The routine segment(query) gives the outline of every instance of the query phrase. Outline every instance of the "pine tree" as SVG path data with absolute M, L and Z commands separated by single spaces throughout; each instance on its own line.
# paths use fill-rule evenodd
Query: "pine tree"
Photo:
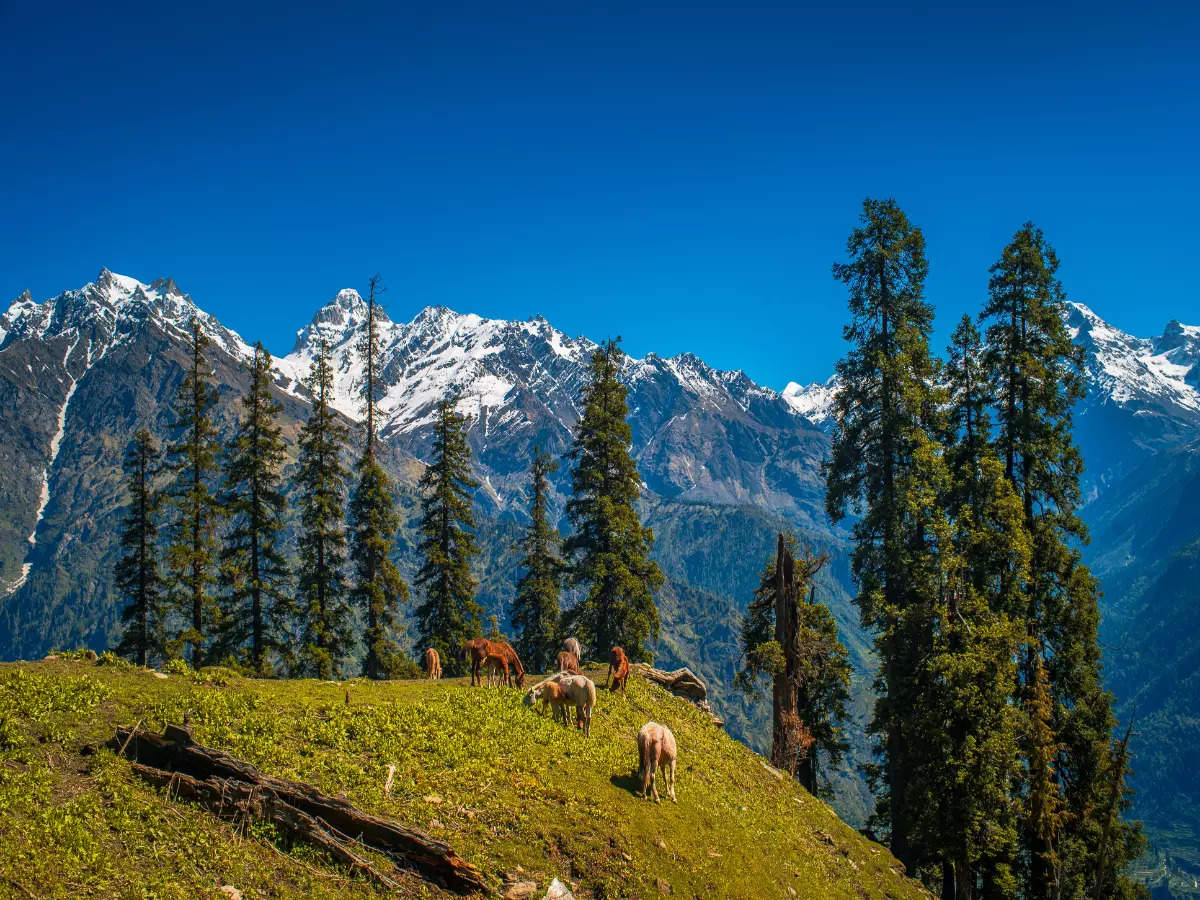
M 1078 514 L 1082 460 L 1072 438 L 1072 406 L 1084 395 L 1083 350 L 1072 343 L 1064 322 L 1066 295 L 1056 275 L 1059 260 L 1040 230 L 1028 223 L 1020 228 L 991 271 L 988 300 L 981 316 L 987 324 L 986 378 L 996 386 L 997 452 L 1004 462 L 1005 474 L 1022 502 L 1025 527 L 1032 540 L 1023 618 L 1028 636 L 1022 674 L 1025 701 L 1030 703 L 1039 664 L 1045 664 L 1054 740 L 1062 745 L 1055 774 L 1063 794 L 1065 822 L 1057 847 L 1047 847 L 1041 827 L 1025 828 L 1029 880 L 1024 893 L 1031 898 L 1095 896 L 1099 853 L 1117 853 L 1112 870 L 1121 873 L 1142 844 L 1137 824 L 1119 823 L 1108 850 L 1100 849 L 1105 826 L 1099 819 L 1111 774 L 1107 762 L 1115 721 L 1110 694 L 1103 689 L 1098 634 L 1098 584 L 1081 560 L 1078 545 L 1088 538 Z M 1111 890 L 1122 893 L 1130 887 L 1122 879 Z
M 834 276 L 848 286 L 851 318 L 843 333 L 851 348 L 836 367 L 841 383 L 835 402 L 836 426 L 827 474 L 827 509 L 833 521 L 858 513 L 853 529 L 855 547 L 852 564 L 864 626 L 875 629 L 881 665 L 873 730 L 877 735 L 884 768 L 875 775 L 883 780 L 875 822 L 888 827 L 892 852 L 914 872 L 916 860 L 910 846 L 910 747 L 917 736 L 908 734 L 903 719 L 913 709 L 916 670 L 929 625 L 916 611 L 921 603 L 910 595 L 908 561 L 927 552 L 920 524 L 913 519 L 904 484 L 912 479 L 916 446 L 927 438 L 927 418 L 937 405 L 931 391 L 935 373 L 927 343 L 934 313 L 922 294 L 927 269 L 922 232 L 912 225 L 894 200 L 877 201 L 865 200 L 859 224 L 847 241 L 848 263 L 833 265 Z
M 190 324 L 190 353 L 187 370 L 174 409 L 172 428 L 175 438 L 168 451 L 168 462 L 175 476 L 167 494 L 171 504 L 166 561 L 173 606 L 180 610 L 187 626 L 171 643 L 188 646 L 192 665 L 197 667 L 204 664 L 207 640 L 219 611 L 211 589 L 217 578 L 217 531 L 221 509 L 210 486 L 217 477 L 217 436 L 212 414 L 218 396 L 207 380 L 209 372 L 203 353 L 210 342 L 195 318 Z
M 815 575 L 829 559 L 806 551 L 798 560 L 795 536 L 779 534 L 775 557 L 767 564 L 742 623 L 741 642 L 744 666 L 734 681 L 750 696 L 757 694 L 758 681 L 762 675 L 772 676 L 772 762 L 794 773 L 805 788 L 815 795 L 819 787 L 821 758 L 831 767 L 839 764 L 847 747 L 841 724 L 845 719 L 852 669 L 846 647 L 840 642 L 837 627 L 829 608 L 815 600 Z
M 571 562 L 571 582 L 586 587 L 586 595 L 567 614 L 565 624 L 576 629 L 582 642 L 601 650 L 621 645 L 632 662 L 651 660 L 651 644 L 659 635 L 659 617 L 654 595 L 663 582 L 662 572 L 649 555 L 653 545 L 653 531 L 641 524 L 634 505 L 640 495 L 641 480 L 630 452 L 631 437 L 625 388 L 619 380 L 621 357 L 618 341 L 609 341 L 598 348 L 591 359 L 589 380 L 581 393 L 583 412 L 575 431 L 573 449 L 572 495 L 565 511 L 574 531 L 564 544 L 564 553 Z
M 298 602 L 303 628 L 300 653 L 304 672 L 323 680 L 339 676 L 343 660 L 350 654 L 353 641 L 344 569 L 346 562 L 345 518 L 347 471 L 340 458 L 348 440 L 348 430 L 331 407 L 333 376 L 328 342 L 319 341 L 307 384 L 313 399 L 311 413 L 299 436 L 300 453 L 295 481 L 299 490 L 300 522 L 298 580 Z
M 983 345 L 969 317 L 962 318 L 952 337 L 944 378 L 947 390 L 946 428 L 943 436 L 944 484 L 940 501 L 950 533 L 950 545 L 941 562 L 943 584 L 930 612 L 937 625 L 923 671 L 924 755 L 930 801 L 926 843 L 936 848 L 942 862 L 943 896 L 999 898 L 1014 896 L 1017 835 L 1015 796 L 1019 782 L 1018 753 L 1022 722 L 1012 699 L 1017 686 L 1016 658 L 1023 639 L 1024 583 L 1028 574 L 1030 543 L 1024 524 L 1021 505 L 990 443 L 989 384 L 982 376 Z
M 129 601 L 122 614 L 123 633 L 116 652 L 141 666 L 166 656 L 164 623 L 165 611 L 165 586 L 161 576 L 156 540 L 158 527 L 159 496 L 152 487 L 159 470 L 159 450 L 149 432 L 144 428 L 138 431 L 125 459 L 125 468 L 131 502 L 121 539 L 122 556 L 116 567 L 114 581 L 116 589 Z
M 548 516 L 548 476 L 557 470 L 558 464 L 551 456 L 535 445 L 531 473 L 533 496 L 530 511 L 531 522 L 521 543 L 523 555 L 520 565 L 522 571 L 512 609 L 511 620 L 520 633 L 515 644 L 519 654 L 532 671 L 545 671 L 552 665 L 560 645 L 560 592 L 565 570 L 560 555 L 561 542 L 557 530 L 550 524 Z
M 475 599 L 477 584 L 471 573 L 471 559 L 479 553 L 474 537 L 473 492 L 479 483 L 470 476 L 470 449 L 466 438 L 467 420 L 455 411 L 457 396 L 442 399 L 437 406 L 430 463 L 419 482 L 422 493 L 419 548 L 424 562 L 416 577 L 416 582 L 423 590 L 426 599 L 416 610 L 421 646 L 437 649 L 448 671 L 459 675 L 462 667 L 460 648 L 463 642 L 482 634 L 482 611 Z
M 287 632 L 294 609 L 290 592 L 290 574 L 281 549 L 285 497 L 281 476 L 285 447 L 277 420 L 281 408 L 271 395 L 273 377 L 271 355 L 258 343 L 249 368 L 250 384 L 234 438 L 223 459 L 224 483 L 220 499 L 230 522 L 220 551 L 224 581 L 220 646 L 224 652 L 246 659 L 256 674 L 269 672 L 268 654 L 274 652 L 288 665 L 294 664 L 293 642 Z
M 367 319 L 357 348 L 364 362 L 365 376 L 362 387 L 363 416 L 365 423 L 364 451 L 357 468 L 358 480 L 349 505 L 348 522 L 351 533 L 350 556 L 355 568 L 356 581 L 351 596 L 366 620 L 364 674 L 371 679 L 385 678 L 398 666 L 401 656 L 394 636 L 398 606 L 408 600 L 408 588 L 391 557 L 393 538 L 400 524 L 394 509 L 393 490 L 390 480 L 376 459 L 378 404 L 383 392 L 378 379 L 382 367 L 376 295 L 382 292 L 377 275 L 371 278 L 367 304 Z

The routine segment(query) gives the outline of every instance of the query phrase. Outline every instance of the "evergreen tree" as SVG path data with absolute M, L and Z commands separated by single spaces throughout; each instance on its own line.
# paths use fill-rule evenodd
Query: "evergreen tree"
M 845 719 L 852 669 L 846 647 L 841 643 L 835 621 L 827 606 L 815 601 L 815 575 L 829 558 L 806 552 L 798 559 L 794 534 L 780 535 L 775 557 L 767 563 L 760 583 L 742 621 L 741 642 L 744 666 L 734 681 L 749 695 L 755 695 L 761 675 L 773 677 L 773 763 L 792 771 L 809 793 L 818 793 L 821 758 L 831 767 L 839 764 L 847 747 L 841 724 Z
M 930 612 L 935 625 L 932 648 L 923 668 L 924 755 L 930 802 L 925 843 L 936 848 L 941 862 L 944 897 L 1014 897 L 1017 848 L 1016 794 L 1020 773 L 1017 763 L 1022 720 L 1012 700 L 1017 684 L 1016 659 L 1023 640 L 1024 583 L 1028 575 L 1030 540 L 1024 525 L 1021 504 L 990 444 L 989 385 L 982 375 L 983 345 L 970 317 L 963 317 L 953 335 L 944 374 L 947 391 L 946 431 L 943 437 L 944 479 L 940 501 L 950 533 L 949 553 L 943 555 L 940 576 L 945 583 Z
M 531 521 L 521 545 L 524 554 L 520 564 L 522 571 L 512 609 L 512 623 L 520 631 L 515 648 L 532 671 L 545 671 L 553 664 L 560 645 L 560 592 L 565 570 L 559 554 L 561 543 L 557 530 L 550 524 L 548 516 L 548 476 L 557 470 L 558 464 L 551 456 L 535 446 L 531 472 L 533 496 L 530 512 Z
M 834 276 L 848 286 L 851 320 L 843 332 L 851 347 L 836 369 L 842 383 L 835 400 L 836 425 L 827 476 L 827 509 L 834 522 L 855 513 L 853 569 L 864 626 L 875 629 L 880 664 L 878 697 L 872 729 L 878 736 L 883 766 L 873 777 L 882 782 L 875 821 L 889 830 L 892 852 L 914 872 L 916 860 L 909 841 L 913 812 L 908 794 L 911 777 L 910 748 L 920 735 L 910 734 L 904 718 L 914 710 L 917 662 L 927 647 L 929 623 L 921 614 L 923 598 L 912 596 L 908 567 L 928 552 L 926 536 L 909 500 L 907 485 L 922 482 L 914 476 L 917 446 L 927 440 L 928 418 L 938 405 L 931 389 L 936 374 L 927 343 L 934 313 L 922 294 L 927 269 L 923 237 L 893 200 L 868 200 L 846 246 L 851 261 L 833 266 Z
M 318 344 L 307 384 L 313 399 L 311 413 L 299 436 L 300 453 L 295 481 L 299 491 L 300 521 L 298 581 L 298 601 L 303 627 L 300 653 L 305 673 L 325 680 L 340 675 L 343 659 L 350 655 L 353 640 L 344 570 L 346 562 L 345 518 L 347 471 L 340 458 L 348 440 L 348 430 L 331 407 L 333 376 L 328 343 L 322 339 Z
M 400 655 L 394 636 L 398 606 L 408 600 L 408 588 L 391 557 L 393 538 L 400 524 L 394 509 L 393 490 L 390 480 L 376 459 L 378 403 L 383 391 L 378 379 L 382 367 L 376 295 L 382 292 L 377 275 L 371 278 L 367 304 L 367 319 L 357 348 L 364 361 L 365 376 L 362 386 L 363 415 L 365 422 L 364 451 L 357 468 L 358 480 L 349 505 L 348 517 L 351 534 L 350 556 L 355 568 L 356 580 L 351 596 L 366 620 L 364 674 L 371 679 L 385 678 L 400 665 Z
M 571 582 L 586 587 L 586 595 L 566 616 L 567 627 L 575 626 L 582 643 L 604 650 L 620 645 L 633 662 L 651 660 L 650 645 L 659 635 L 659 619 L 654 594 L 664 581 L 658 565 L 648 557 L 653 545 L 653 530 L 641 525 L 634 504 L 640 496 L 641 480 L 630 452 L 631 437 L 625 388 L 619 380 L 621 357 L 618 341 L 609 341 L 598 348 L 591 359 L 589 380 L 581 393 L 582 415 L 576 427 L 573 447 L 569 455 L 574 460 L 572 497 L 567 502 L 567 516 L 575 531 L 564 543 L 564 554 L 572 560 Z
M 470 449 L 466 439 L 467 420 L 455 411 L 457 396 L 443 398 L 437 407 L 430 463 L 419 482 L 422 494 L 419 549 L 424 561 L 415 581 L 424 590 L 425 600 L 416 610 L 421 646 L 435 648 L 446 662 L 447 670 L 459 675 L 462 667 L 460 647 L 464 641 L 482 635 L 482 610 L 474 598 L 477 584 L 471 573 L 471 560 L 478 552 L 474 536 L 473 491 L 479 484 L 470 476 Z
M 206 643 L 219 612 L 212 591 L 217 575 L 217 530 L 221 509 L 210 486 L 217 478 L 217 436 L 212 414 L 218 396 L 207 380 L 209 370 L 203 354 L 209 343 L 196 318 L 190 322 L 190 354 L 184 380 L 175 406 L 172 427 L 175 437 L 168 451 L 168 464 L 174 472 L 174 480 L 168 492 L 171 508 L 166 559 L 173 606 L 179 609 L 186 625 L 171 643 L 187 645 L 192 665 L 197 668 L 205 662 Z
M 250 367 L 250 388 L 242 399 L 243 411 L 232 443 L 223 458 L 224 484 L 220 499 L 230 521 L 220 556 L 225 580 L 220 644 L 223 651 L 245 659 L 258 675 L 269 672 L 268 653 L 276 652 L 286 664 L 293 664 L 293 642 L 287 632 L 294 609 L 289 589 L 290 574 L 281 549 L 285 500 L 281 477 L 285 446 L 277 420 L 281 407 L 271 396 L 272 356 L 258 343 Z
M 1031 539 L 1030 567 L 1024 591 L 1027 640 L 1021 675 L 1025 701 L 1032 704 L 1038 666 L 1045 665 L 1054 741 L 1061 745 L 1054 774 L 1064 802 L 1063 830 L 1055 847 L 1046 845 L 1045 829 L 1035 823 L 1025 828 L 1028 881 L 1024 893 L 1031 898 L 1096 896 L 1100 853 L 1109 853 L 1114 872 L 1121 872 L 1141 850 L 1138 825 L 1121 822 L 1109 827 L 1109 847 L 1102 849 L 1106 825 L 1101 821 L 1108 784 L 1113 781 L 1109 751 L 1115 723 L 1110 694 L 1103 689 L 1098 634 L 1098 583 L 1082 563 L 1078 545 L 1088 538 L 1078 513 L 1082 459 L 1072 437 L 1071 407 L 1084 395 L 1083 350 L 1072 343 L 1064 322 L 1066 295 L 1056 275 L 1059 260 L 1039 229 L 1028 223 L 1019 230 L 991 270 L 988 299 L 981 317 L 987 323 L 985 373 L 996 387 L 997 451 L 1022 505 L 1025 527 Z M 1122 877 L 1106 890 L 1118 895 L 1133 889 Z
M 117 591 L 129 601 L 122 614 L 123 633 L 116 652 L 141 666 L 147 666 L 151 660 L 166 657 L 164 624 L 165 610 L 165 586 L 160 573 L 157 538 L 159 497 L 153 489 L 153 481 L 159 471 L 158 461 L 159 451 L 150 432 L 143 428 L 138 431 L 127 453 L 124 464 L 131 502 L 121 539 L 122 556 L 116 566 L 114 581 Z

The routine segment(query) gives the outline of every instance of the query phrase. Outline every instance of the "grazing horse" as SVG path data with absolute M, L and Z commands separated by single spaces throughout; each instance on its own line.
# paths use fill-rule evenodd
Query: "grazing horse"
M 437 680 L 441 678 L 441 673 L 440 656 L 437 650 L 433 648 L 430 648 L 425 651 L 424 659 L 427 672 L 427 677 L 431 680 Z
M 566 672 L 573 675 L 577 675 L 582 674 L 578 658 L 574 653 L 564 650 L 557 653 L 557 664 L 559 672 Z
M 463 642 L 462 647 L 465 658 L 471 665 L 471 685 L 482 684 L 480 673 L 481 667 L 488 654 L 490 642 L 485 638 L 479 637 Z
M 591 720 L 596 698 L 596 687 L 590 679 L 582 675 L 559 675 L 552 680 L 559 684 L 565 703 L 575 707 L 577 725 L 582 727 L 585 737 L 590 737 Z
M 582 655 L 580 645 L 577 639 L 571 636 L 564 641 L 563 650 L 574 654 L 577 660 L 582 660 Z
M 552 680 L 546 680 L 532 687 L 525 696 L 524 704 L 531 707 L 540 700 L 542 707 L 543 716 L 548 706 L 551 710 L 554 721 L 561 721 L 563 725 L 567 725 L 567 709 L 569 705 L 565 692 L 561 684 Z
M 498 674 L 500 668 L 504 668 L 506 685 L 514 681 L 519 688 L 524 685 L 525 671 L 514 649 L 506 642 L 491 641 L 484 638 L 476 638 L 463 643 L 463 649 L 472 665 L 472 686 L 482 683 L 481 669 L 486 666 L 492 669 L 494 674 Z M 515 678 L 509 675 L 509 666 L 516 671 Z
M 523 687 L 525 679 L 525 671 L 521 662 L 514 648 L 506 642 L 502 642 L 501 645 L 504 649 L 505 654 L 508 662 L 515 670 L 515 674 L 513 680 L 518 688 Z
M 609 670 L 606 676 L 606 687 L 613 691 L 620 689 L 624 693 L 626 681 L 630 670 L 630 663 L 622 647 L 616 646 L 611 649 Z M 612 683 L 609 688 L 609 679 L 611 675 Z
M 642 796 L 647 799 L 647 792 L 652 790 L 654 802 L 660 800 L 656 783 L 656 771 L 661 768 L 666 778 L 669 796 L 672 802 L 677 802 L 675 791 L 675 776 L 677 747 L 674 735 L 669 728 L 650 720 L 638 732 L 639 764 L 639 776 L 642 782 Z

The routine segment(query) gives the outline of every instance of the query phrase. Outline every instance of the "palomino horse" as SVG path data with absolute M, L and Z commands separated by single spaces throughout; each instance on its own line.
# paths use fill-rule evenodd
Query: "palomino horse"
M 613 678 L 610 690 L 615 691 L 619 689 L 623 692 L 630 669 L 630 663 L 622 647 L 616 646 L 611 649 L 609 670 L 606 676 L 606 687 L 609 687 L 609 677 Z
M 524 685 L 525 671 L 514 649 L 506 642 L 491 641 L 484 638 L 476 638 L 463 643 L 463 650 L 471 662 L 472 686 L 482 685 L 481 669 L 486 664 L 497 674 L 500 668 L 504 669 L 506 685 L 514 681 L 519 688 Z M 510 676 L 509 668 L 515 669 L 515 676 Z
M 440 656 L 437 650 L 433 648 L 430 648 L 425 651 L 424 659 L 427 672 L 427 677 L 432 680 L 437 680 L 441 678 L 441 673 Z

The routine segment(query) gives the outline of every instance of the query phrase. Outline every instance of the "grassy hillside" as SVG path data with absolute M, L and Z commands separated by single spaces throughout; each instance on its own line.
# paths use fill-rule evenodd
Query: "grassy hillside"
M 247 896 L 375 896 L 372 885 L 348 878 L 327 860 L 304 846 L 287 847 L 268 827 L 232 825 L 140 783 L 105 744 L 119 723 L 158 729 L 189 714 L 196 740 L 248 759 L 268 773 L 305 781 L 443 839 L 490 876 L 497 890 L 511 871 L 538 882 L 539 898 L 555 875 L 575 885 L 579 897 L 698 897 L 913 898 L 926 896 L 917 884 L 899 875 L 892 855 L 843 824 L 826 805 L 775 773 L 691 706 L 634 677 L 626 697 L 600 693 L 590 740 L 525 708 L 516 689 L 471 689 L 462 681 L 388 683 L 242 680 L 220 670 L 163 677 L 124 665 L 64 659 L 0 665 L 0 896 L 213 897 L 221 885 L 234 885 Z M 671 725 L 679 742 L 678 805 L 650 803 L 633 796 L 637 728 L 649 718 Z M 385 798 L 382 785 L 388 764 L 398 767 L 393 791 Z M 415 878 L 409 884 L 412 896 L 438 896 Z

